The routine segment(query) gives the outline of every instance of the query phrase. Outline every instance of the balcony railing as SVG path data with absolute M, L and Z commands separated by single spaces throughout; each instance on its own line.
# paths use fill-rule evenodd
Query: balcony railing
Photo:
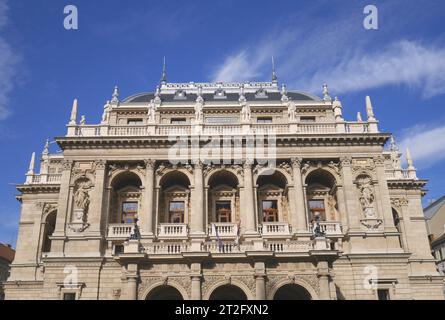
M 188 228 L 187 224 L 179 223 L 163 223 L 158 226 L 158 238 L 187 238 L 188 234 Z
M 180 243 L 163 242 L 159 243 L 154 243 L 148 244 L 145 248 L 145 252 L 148 254 L 170 255 L 175 255 L 180 254 L 184 252 L 188 252 L 189 250 L 189 244 L 187 243 L 182 242 Z
M 320 227 L 320 231 L 326 235 L 328 237 L 342 236 L 343 235 L 341 222 L 331 221 L 323 221 L 319 222 Z M 312 227 L 310 227 L 310 232 L 312 232 Z
M 287 236 L 291 235 L 291 228 L 288 223 L 274 222 L 265 222 L 259 227 L 259 231 L 261 235 L 266 237 L 269 236 Z
M 29 180 L 27 177 L 27 183 L 36 184 L 56 184 L 60 183 L 62 174 L 32 174 L 34 175 L 29 175 Z
M 130 236 L 134 231 L 135 224 L 109 224 L 108 227 L 108 238 L 113 239 L 111 238 L 126 239 L 130 237 Z
M 217 237 L 217 233 L 221 239 L 228 238 L 233 238 L 237 237 L 238 233 L 238 225 L 234 223 L 213 223 L 209 225 L 208 230 L 208 235 L 211 237 Z
M 285 252 L 289 253 L 294 252 L 306 252 L 314 249 L 313 241 L 267 241 L 265 244 L 265 248 L 270 251 L 277 252 Z
M 243 124 L 239 123 L 231 124 L 204 124 L 197 126 L 193 124 L 163 124 L 141 125 L 78 125 L 69 128 L 68 136 L 81 136 L 85 137 L 102 136 L 146 136 L 159 135 L 163 136 L 168 135 L 189 135 L 195 133 L 210 135 L 220 135 L 225 134 L 229 135 L 244 134 L 246 129 L 253 133 L 266 133 L 287 134 L 291 133 L 306 134 L 315 134 L 348 133 L 365 133 L 369 132 L 369 127 L 367 122 L 347 122 L 343 124 L 334 122 L 326 122 L 308 123 L 300 122 L 298 123 L 261 123 Z

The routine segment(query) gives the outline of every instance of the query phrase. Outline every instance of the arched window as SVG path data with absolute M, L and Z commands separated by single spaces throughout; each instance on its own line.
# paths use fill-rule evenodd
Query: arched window
M 56 223 L 57 211 L 53 211 L 47 215 L 45 222 L 43 233 L 43 237 L 42 252 L 47 253 L 51 251 L 51 241 L 50 237 L 53 233 L 55 229 Z
M 321 169 L 318 169 L 313 171 L 306 177 L 308 209 L 309 217 L 309 221 L 314 221 L 317 217 L 322 221 L 337 221 L 340 219 L 338 211 L 336 192 L 336 181 L 332 174 L 325 170 Z
M 161 190 L 160 188 L 159 215 L 159 223 L 187 223 L 188 219 L 188 212 L 190 193 L 190 181 L 186 174 L 179 171 L 173 171 L 168 173 L 161 179 L 160 184 Z
M 287 182 L 287 181 L 284 175 L 278 171 L 268 172 L 270 174 L 263 174 L 259 176 L 257 181 L 258 191 L 257 190 L 259 221 L 264 222 L 287 222 L 288 212 Z
M 208 202 L 209 221 L 219 223 L 229 223 L 234 222 L 237 220 L 236 216 L 237 212 L 236 208 L 238 199 L 238 186 L 239 182 L 236 176 L 231 171 L 222 170 L 214 173 L 210 178 L 208 184 L 209 196 L 208 194 L 209 204 Z
M 129 171 L 121 173 L 114 178 L 111 185 L 112 186 L 110 211 L 111 215 L 110 220 L 111 223 L 135 223 L 138 217 L 141 198 L 141 189 L 142 183 L 138 175 Z

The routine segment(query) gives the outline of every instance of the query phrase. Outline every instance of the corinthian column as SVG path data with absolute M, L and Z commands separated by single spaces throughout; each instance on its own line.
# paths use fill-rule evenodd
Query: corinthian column
M 145 193 L 145 212 L 146 216 L 145 219 L 145 223 L 143 227 L 143 232 L 148 236 L 154 236 L 153 224 L 154 218 L 153 220 L 154 204 L 154 176 L 155 160 L 150 159 L 145 161 L 146 166 L 146 170 Z
M 307 225 L 305 205 L 305 199 L 301 171 L 301 166 L 302 158 L 292 158 L 291 160 L 293 172 L 294 187 L 295 193 L 295 202 L 296 211 L 290 213 L 291 217 L 291 223 L 294 222 L 296 223 L 296 226 L 292 225 L 294 232 L 303 233 L 307 232 Z
M 194 180 L 193 205 L 194 209 L 191 216 L 191 234 L 198 235 L 205 235 L 204 226 L 204 198 L 203 175 L 203 165 L 201 161 L 197 161 L 194 166 Z
M 257 233 L 255 222 L 255 214 L 254 197 L 254 193 L 252 171 L 252 162 L 248 160 L 243 164 L 244 174 L 244 207 L 245 211 L 244 215 L 245 219 L 245 235 L 256 235 Z

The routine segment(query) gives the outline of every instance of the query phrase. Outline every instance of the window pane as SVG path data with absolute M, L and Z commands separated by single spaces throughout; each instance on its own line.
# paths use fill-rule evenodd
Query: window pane
M 76 294 L 74 293 L 64 293 L 63 298 L 63 300 L 76 300 Z
M 137 215 L 138 207 L 138 203 L 136 202 L 124 202 L 122 205 L 122 214 L 123 222 L 126 223 L 135 223 Z
M 324 209 L 324 200 L 310 200 L 309 203 L 310 209 Z
M 377 292 L 378 296 L 378 300 L 390 300 L 389 291 L 388 289 L 378 289 Z

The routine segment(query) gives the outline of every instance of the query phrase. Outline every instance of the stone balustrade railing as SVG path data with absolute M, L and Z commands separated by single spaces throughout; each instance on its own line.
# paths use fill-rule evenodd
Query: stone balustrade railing
M 161 223 L 158 227 L 158 238 L 164 239 L 167 238 L 186 238 L 188 235 L 188 226 L 187 224 L 177 223 Z
M 109 224 L 108 227 L 108 236 L 106 236 L 110 239 L 118 238 L 119 239 L 126 239 L 130 237 L 130 236 L 134 231 L 134 224 Z
M 291 235 L 291 229 L 290 225 L 286 223 L 276 222 L 265 222 L 258 228 L 260 234 L 265 237 L 272 236 L 287 236 Z
M 109 136 L 151 136 L 156 135 L 160 136 L 177 135 L 203 134 L 208 135 L 235 135 L 249 133 L 300 134 L 327 134 L 344 133 L 348 134 L 355 133 L 365 133 L 370 132 L 368 123 L 364 122 L 325 122 L 311 123 L 300 122 L 296 123 L 251 123 L 243 124 L 239 123 L 233 124 L 200 124 L 196 125 L 192 124 L 158 124 L 136 125 L 121 125 L 117 126 L 103 125 L 68 125 L 68 136 L 82 137 Z
M 26 184 L 56 184 L 60 183 L 62 174 L 32 174 L 28 176 L 27 175 L 27 179 Z
M 208 226 L 208 233 L 210 237 L 215 237 L 219 236 L 221 238 L 233 238 L 237 236 L 238 234 L 238 225 L 234 223 L 212 223 L 212 224 Z

